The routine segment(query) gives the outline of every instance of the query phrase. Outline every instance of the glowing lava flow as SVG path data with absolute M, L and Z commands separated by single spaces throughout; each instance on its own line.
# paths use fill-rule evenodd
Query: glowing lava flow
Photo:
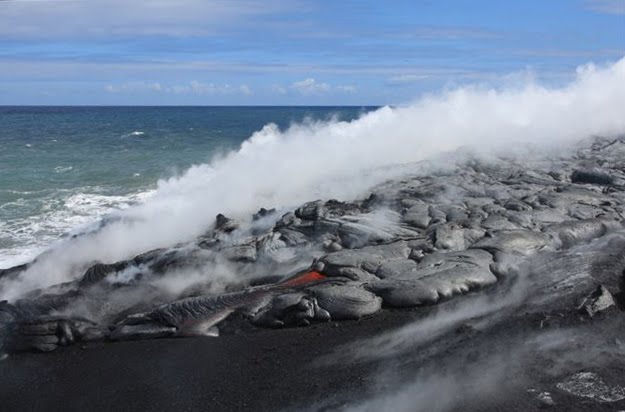
M 295 286 L 300 286 L 304 284 L 322 280 L 327 278 L 326 276 L 316 271 L 308 271 L 310 272 L 305 272 L 297 275 L 292 278 L 285 281 L 281 283 L 281 285 L 294 287 Z

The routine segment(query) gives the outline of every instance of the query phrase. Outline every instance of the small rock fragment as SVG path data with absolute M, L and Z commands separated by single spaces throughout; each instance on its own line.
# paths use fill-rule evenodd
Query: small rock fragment
M 616 306 L 616 303 L 614 298 L 610 292 L 604 286 L 600 285 L 596 290 L 583 300 L 582 304 L 580 305 L 580 309 L 586 312 L 590 316 L 592 317 L 598 313 L 609 309 Z
M 619 385 L 610 386 L 596 373 L 583 371 L 575 374 L 562 382 L 559 383 L 555 386 L 559 389 L 575 396 L 588 398 L 602 402 L 617 402 L 625 399 L 625 388 Z

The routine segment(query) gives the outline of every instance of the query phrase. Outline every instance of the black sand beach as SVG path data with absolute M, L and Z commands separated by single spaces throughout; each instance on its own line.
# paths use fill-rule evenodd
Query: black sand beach
M 363 344 L 367 339 L 426 317 L 434 308 L 418 311 L 384 311 L 369 319 L 278 330 L 259 330 L 255 332 L 211 338 L 161 339 L 112 343 L 94 343 L 63 348 L 48 354 L 25 353 L 12 355 L 0 363 L 0 392 L 3 410 L 51 411 L 168 410 L 193 411 L 203 410 L 236 411 L 325 410 L 376 410 L 377 406 L 358 403 L 398 390 L 403 384 L 414 380 L 421 367 L 432 363 L 415 361 L 418 348 L 395 358 L 369 361 L 340 361 L 340 357 L 327 357 L 344 344 Z M 554 390 L 557 380 L 545 373 L 551 365 L 541 365 L 538 357 L 524 364 L 521 369 L 507 372 L 509 382 L 500 382 L 491 392 L 447 393 L 444 386 L 435 392 L 442 398 L 451 398 L 456 405 L 452 410 L 475 411 L 617 411 L 625 407 L 625 402 L 602 403 L 573 396 L 563 391 Z M 462 361 L 474 361 L 466 367 L 481 368 L 483 351 L 489 349 L 480 340 L 492 343 L 493 348 L 514 341 L 522 341 L 538 323 L 537 318 L 505 324 L 470 343 L 471 327 L 460 327 L 450 333 L 461 339 L 440 353 L 441 366 L 462 352 Z M 625 372 L 625 361 L 601 367 L 603 376 L 621 382 Z M 551 397 L 556 404 L 543 403 L 536 395 L 536 387 L 553 390 Z M 406 405 L 400 410 L 424 410 L 424 405 L 414 404 L 414 409 Z M 439 305 L 444 310 L 450 301 Z M 468 380 L 475 374 L 467 373 Z
M 339 345 L 365 337 L 387 328 L 407 322 L 415 316 L 414 312 L 385 313 L 372 319 L 315 325 L 310 327 L 278 330 L 262 330 L 246 335 L 233 335 L 214 338 L 163 339 L 114 343 L 96 343 L 69 347 L 47 354 L 14 354 L 0 364 L 0 391 L 4 410 L 212 410 L 235 411 L 239 410 L 274 411 L 290 406 L 303 407 L 321 401 L 338 406 L 342 404 L 341 391 L 362 391 L 375 377 L 376 364 L 354 365 L 314 366 L 315 362 Z

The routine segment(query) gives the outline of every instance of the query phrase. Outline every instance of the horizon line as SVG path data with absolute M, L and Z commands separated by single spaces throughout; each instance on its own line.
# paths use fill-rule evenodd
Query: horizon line
M 356 105 L 352 104 L 348 105 L 287 105 L 274 104 L 242 105 L 199 105 L 195 104 L 165 105 L 155 105 L 115 104 L 42 104 L 0 104 L 0 108 L 21 107 L 92 107 L 142 107 L 146 108 L 159 107 L 229 107 L 246 108 L 269 107 L 350 107 L 386 107 L 396 107 L 399 105 L 385 104 L 362 104 Z

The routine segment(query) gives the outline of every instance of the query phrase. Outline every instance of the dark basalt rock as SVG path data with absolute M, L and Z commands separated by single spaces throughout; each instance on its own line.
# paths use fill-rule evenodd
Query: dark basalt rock
M 270 216 L 276 213 L 276 209 L 274 208 L 270 209 L 260 208 L 258 212 L 253 215 L 252 218 L 255 221 L 259 220 L 266 217 Z
M 610 292 L 604 287 L 600 285 L 595 291 L 586 298 L 585 298 L 579 308 L 582 309 L 591 317 L 599 313 L 608 310 L 612 308 L 615 309 L 616 307 L 616 302 L 614 298 Z
M 601 171 L 589 170 L 574 170 L 571 176 L 571 181 L 574 183 L 583 183 L 603 185 L 609 185 L 614 183 L 614 178 L 607 173 Z
M 605 403 L 617 402 L 625 399 L 625 387 L 617 384 L 608 384 L 596 373 L 585 371 L 581 371 L 569 377 L 556 385 L 558 389 L 569 393 L 577 397 L 582 398 L 590 399 Z
M 436 253 L 425 256 L 414 268 L 387 279 L 371 283 L 371 290 L 380 295 L 386 305 L 394 307 L 411 307 L 437 303 L 440 299 L 445 299 L 496 283 L 497 279 L 490 269 L 492 262 L 492 257 L 488 252 L 481 250 L 470 250 L 462 252 Z
M 238 228 L 238 223 L 232 219 L 229 218 L 222 214 L 217 214 L 215 221 L 215 227 L 214 225 L 215 230 L 225 233 L 230 233 Z
M 319 287 L 313 288 L 319 306 L 327 311 L 333 320 L 359 319 L 365 316 L 373 315 L 381 309 L 382 303 L 382 299 L 374 294 L 364 289 L 357 284 L 346 284 L 342 285 L 323 285 Z
M 373 316 L 384 307 L 401 308 L 431 305 L 471 293 L 496 294 L 515 285 L 520 292 L 515 296 L 528 319 L 538 315 L 553 319 L 592 319 L 620 315 L 625 259 L 625 232 L 622 227 L 625 210 L 625 192 L 620 185 L 625 167 L 625 140 L 619 140 L 581 148 L 576 157 L 517 164 L 509 159 L 487 163 L 472 161 L 426 176 L 407 176 L 375 187 L 359 201 L 314 200 L 279 216 L 274 209 L 261 209 L 249 219 L 217 216 L 213 227 L 194 241 L 144 253 L 121 262 L 91 262 L 78 279 L 43 290 L 33 291 L 13 302 L 0 302 L 0 344 L 4 351 L 34 350 L 47 351 L 79 341 L 140 339 L 196 335 L 215 336 L 225 321 L 229 330 L 262 327 L 287 327 Z M 17 279 L 35 263 L 0 270 L 0 290 L 7 279 Z M 189 283 L 172 291 L 161 287 L 175 277 Z
M 113 264 L 109 264 L 97 263 L 87 269 L 81 280 L 81 284 L 94 284 L 100 282 L 108 276 L 112 274 L 123 270 L 130 266 L 131 262 L 129 261 L 122 262 L 118 262 Z
M 295 211 L 295 216 L 301 219 L 314 221 L 324 217 L 327 212 L 323 202 L 324 201 L 319 200 L 307 203 Z
M 4 346 L 5 351 L 36 351 L 47 352 L 52 351 L 61 346 L 71 345 L 77 341 L 87 342 L 104 339 L 108 334 L 108 330 L 86 319 L 45 317 L 22 319 L 18 314 L 14 314 L 10 324 L 1 333 L 5 333 Z M 6 308 L 0 308 L 0 311 L 6 312 Z
M 29 267 L 29 264 L 23 264 L 21 265 L 20 265 L 5 269 L 0 269 L 0 279 L 14 278 L 24 271 Z

